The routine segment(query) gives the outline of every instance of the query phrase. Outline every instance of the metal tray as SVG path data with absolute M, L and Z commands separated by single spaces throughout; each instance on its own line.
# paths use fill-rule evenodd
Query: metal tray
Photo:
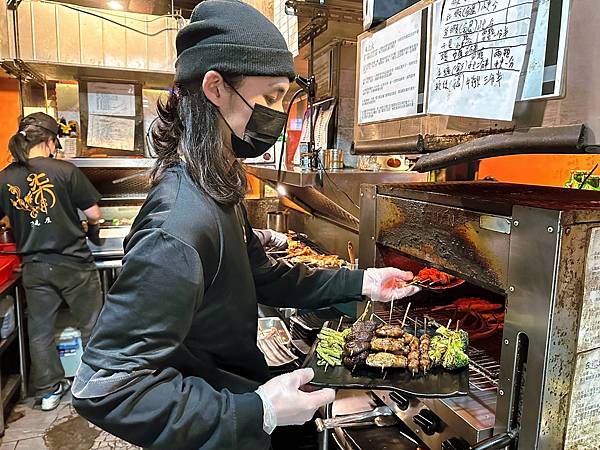
M 468 367 L 455 371 L 449 371 L 440 367 L 431 369 L 427 374 L 420 373 L 413 376 L 407 369 L 386 369 L 384 378 L 381 370 L 367 367 L 358 367 L 352 372 L 344 366 L 328 367 L 326 372 L 324 366 L 317 366 L 316 348 L 318 339 L 312 347 L 303 364 L 302 368 L 312 368 L 315 375 L 313 379 L 309 384 L 320 387 L 328 387 L 342 389 L 375 389 L 395 391 L 415 396 L 427 398 L 441 398 L 468 395 L 469 391 L 469 372 Z
M 277 335 L 282 343 L 286 345 L 290 343 L 291 339 L 291 336 L 284 323 L 280 318 L 276 317 L 266 317 L 264 318 L 259 318 L 258 323 L 257 338 L 265 338 L 267 334 L 273 329 L 277 330 Z

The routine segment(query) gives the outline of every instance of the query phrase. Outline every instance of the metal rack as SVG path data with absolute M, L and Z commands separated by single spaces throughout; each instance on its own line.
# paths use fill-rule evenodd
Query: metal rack
M 470 344 L 469 349 L 469 356 L 471 360 L 469 367 L 469 384 L 478 391 L 484 392 L 497 390 L 500 367 L 500 363 L 485 351 Z M 409 311 L 407 318 L 407 323 L 413 328 L 423 329 L 425 323 L 418 317 L 426 317 L 429 324 L 436 327 L 447 321 L 448 317 L 441 312 L 431 313 L 429 308 L 416 308 Z M 401 323 L 405 310 L 400 306 L 396 306 L 392 312 L 390 323 L 395 324 Z M 387 323 L 390 319 L 389 310 L 385 311 L 384 306 L 380 306 L 373 314 L 382 321 Z

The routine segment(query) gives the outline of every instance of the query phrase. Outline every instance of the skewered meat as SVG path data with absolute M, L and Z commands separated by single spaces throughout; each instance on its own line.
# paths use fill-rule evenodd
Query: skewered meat
M 406 355 L 405 356 L 409 354 L 411 350 L 410 351 L 410 346 L 408 345 L 404 345 L 402 350 L 402 354 Z
M 404 356 L 391 354 L 392 353 L 374 353 L 367 356 L 366 363 L 368 366 L 380 368 L 406 368 L 407 364 L 407 360 Z
M 419 361 L 419 365 L 422 371 L 423 370 L 425 372 L 430 369 L 431 363 L 431 359 L 430 361 L 429 357 L 425 357 L 423 356 Z
M 397 353 L 402 353 L 404 347 L 402 341 L 398 339 L 388 338 L 376 338 L 371 341 L 371 349 L 374 351 L 379 351 Z
M 411 351 L 408 355 L 408 357 L 409 361 L 414 360 L 418 360 L 419 358 L 419 351 Z
M 411 334 L 406 332 L 404 334 L 404 341 L 406 345 L 410 345 L 413 340 L 416 337 Z
M 385 337 L 400 338 L 405 334 L 401 326 L 395 325 L 382 325 L 376 329 L 375 332 L 376 336 Z
M 351 356 L 370 350 L 371 346 L 370 341 L 347 341 L 344 347 L 344 352 L 343 352 L 345 356 Z
M 409 360 L 407 366 L 407 367 L 414 375 L 419 369 L 419 363 L 418 359 L 416 360 Z
M 371 333 L 380 325 L 375 322 L 370 320 L 360 320 L 355 322 L 352 326 L 352 332 L 367 332 Z
M 356 354 L 352 356 L 345 356 L 342 361 L 345 366 L 349 367 L 353 367 L 359 365 L 361 365 L 365 363 L 369 355 L 368 351 L 363 351 L 363 352 Z
M 444 286 L 449 284 L 457 278 L 447 273 L 442 272 L 437 269 L 433 268 L 423 268 L 417 275 L 417 279 L 422 283 L 427 282 L 432 285 L 435 284 Z
M 419 339 L 415 337 L 413 337 L 409 344 L 411 351 L 418 351 L 419 347 Z
M 373 338 L 373 333 L 366 331 L 353 331 L 347 336 L 346 340 L 349 341 L 369 341 Z

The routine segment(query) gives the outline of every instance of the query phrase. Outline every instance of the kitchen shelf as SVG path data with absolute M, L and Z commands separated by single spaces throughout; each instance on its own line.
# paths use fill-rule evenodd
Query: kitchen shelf
M 2 380 L 1 392 L 2 406 L 2 410 L 5 410 L 9 402 L 13 397 L 16 391 L 19 387 L 21 380 L 21 376 L 18 374 L 13 374 L 6 377 L 6 381 Z
M 127 169 L 152 168 L 156 160 L 152 158 L 112 158 L 76 158 L 64 159 L 70 162 L 80 168 L 120 168 Z
M 309 171 L 293 166 L 289 165 L 282 168 L 281 182 L 284 184 L 297 187 L 313 187 L 318 186 L 317 179 L 322 176 L 325 183 L 329 180 L 334 180 L 334 182 L 350 180 L 358 186 L 362 183 L 384 183 L 422 181 L 427 181 L 427 176 L 414 172 L 382 171 L 366 171 L 352 168 L 348 168 L 335 170 L 327 170 L 325 174 L 320 174 L 319 171 Z M 249 173 L 261 179 L 276 182 L 278 181 L 277 175 L 277 168 L 275 165 L 261 164 L 247 164 L 245 167 Z
M 18 329 L 16 327 L 11 334 L 5 339 L 1 339 L 0 342 L 0 357 L 4 354 L 5 350 L 9 347 L 14 340 L 18 333 Z

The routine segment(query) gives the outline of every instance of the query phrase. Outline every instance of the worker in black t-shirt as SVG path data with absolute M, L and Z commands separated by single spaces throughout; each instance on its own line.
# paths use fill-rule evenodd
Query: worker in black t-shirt
M 0 214 L 9 218 L 16 238 L 17 250 L 23 260 L 22 282 L 26 293 L 28 316 L 28 328 L 32 381 L 43 410 L 51 410 L 59 405 L 61 397 L 69 390 L 70 384 L 65 378 L 54 339 L 54 328 L 58 310 L 64 300 L 79 323 L 83 345 L 86 345 L 102 304 L 100 280 L 77 210 L 81 210 L 87 218 L 87 234 L 91 241 L 98 241 L 100 213 L 98 203 L 100 195 L 83 173 L 71 163 L 53 159 L 56 148 L 60 148 L 57 122 L 50 116 L 40 112 L 26 116 L 20 123 L 19 130 L 9 141 L 9 148 L 14 161 L 0 173 Z

